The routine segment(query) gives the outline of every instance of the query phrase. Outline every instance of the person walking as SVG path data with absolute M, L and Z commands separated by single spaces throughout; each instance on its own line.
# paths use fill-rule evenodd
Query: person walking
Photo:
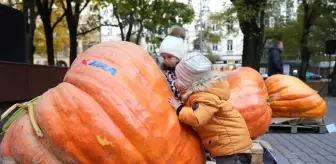
M 268 66 L 268 77 L 269 77 L 276 74 L 283 74 L 283 62 L 281 56 L 282 50 L 283 52 L 283 46 L 284 48 L 282 41 L 277 41 L 276 44 L 269 49 Z

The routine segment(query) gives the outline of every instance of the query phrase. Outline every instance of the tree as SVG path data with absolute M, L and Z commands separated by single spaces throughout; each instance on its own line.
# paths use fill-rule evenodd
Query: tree
M 271 28 L 266 28 L 266 38 L 272 39 L 277 38 L 282 40 L 285 46 L 285 51 L 283 52 L 283 56 L 296 56 L 301 58 L 300 75 L 301 80 L 305 80 L 305 75 L 310 61 L 318 61 L 318 59 L 322 53 L 324 48 L 324 42 L 329 38 L 335 37 L 335 32 L 333 26 L 335 20 L 332 14 L 332 9 L 327 8 L 333 5 L 325 5 L 328 4 L 324 1 L 317 0 L 315 1 L 303 1 L 298 11 L 297 20 L 288 21 Z
M 65 0 L 60 2 L 63 9 L 66 19 L 68 29 L 69 33 L 70 53 L 70 56 L 69 60 L 70 64 L 76 59 L 77 55 L 77 45 L 78 47 L 77 37 L 83 35 L 87 34 L 94 31 L 98 29 L 102 26 L 116 26 L 106 22 L 100 22 L 101 18 L 100 12 L 100 8 L 103 3 L 108 1 L 94 0 L 96 1 L 88 0 Z M 90 15 L 87 17 L 85 17 L 86 24 L 82 26 L 79 25 L 80 17 L 81 13 L 90 5 L 90 7 L 88 11 Z
M 67 24 L 65 19 L 62 19 L 55 27 L 53 31 L 53 49 L 54 53 L 62 52 L 65 48 L 69 47 L 69 36 L 68 31 Z M 47 53 L 46 38 L 44 32 L 44 28 L 43 24 L 39 24 L 38 23 L 35 31 L 34 42 L 36 50 L 36 53 L 40 55 L 46 55 Z M 63 14 L 63 11 L 60 7 L 58 10 L 54 10 L 51 16 L 51 21 L 54 22 Z
M 335 34 L 336 35 L 336 0 L 329 0 L 327 4 L 326 9 L 324 15 L 327 19 L 330 24 L 330 27 L 328 31 L 332 32 L 333 34 L 326 39 L 334 39 L 336 38 Z M 333 95 L 331 96 L 336 96 L 336 63 L 333 68 L 333 71 L 331 75 L 331 81 L 328 90 L 328 94 Z
M 221 21 L 225 24 L 230 23 L 234 23 L 238 21 L 241 30 L 244 35 L 243 44 L 243 48 L 242 65 L 251 67 L 259 71 L 261 55 L 263 53 L 264 45 L 264 32 L 265 26 L 264 22 L 265 18 L 265 12 L 268 6 L 268 0 L 257 0 L 253 1 L 247 0 L 230 0 L 234 6 L 229 7 L 228 9 L 218 13 L 212 17 L 217 18 L 217 21 Z M 226 4 L 224 5 L 227 9 Z
M 159 39 L 161 35 L 166 35 L 169 27 L 176 24 L 180 25 L 191 22 L 193 20 L 194 12 L 192 8 L 186 4 L 174 1 L 166 0 L 126 0 L 111 0 L 113 7 L 113 14 L 116 19 L 117 20 L 121 35 L 121 39 L 127 41 L 131 40 L 132 35 L 136 35 L 136 42 L 138 45 L 141 38 L 145 36 L 143 32 L 146 30 L 150 34 L 146 37 L 148 42 L 159 43 L 161 39 Z
M 52 8 L 56 7 L 56 12 L 60 12 L 59 7 L 62 0 L 52 0 L 49 1 L 45 0 L 36 0 L 36 4 L 38 11 L 39 14 L 43 24 L 46 44 L 47 50 L 47 55 L 48 65 L 55 65 L 54 57 L 54 53 L 53 38 L 54 38 L 53 34 L 54 30 L 59 22 L 61 22 L 65 15 L 64 13 L 63 13 L 53 21 L 52 20 L 52 16 L 54 9 Z
M 222 33 L 217 29 L 213 29 L 213 26 L 211 25 L 203 25 L 202 35 L 203 41 L 202 39 L 203 45 L 203 47 L 205 50 L 206 55 L 213 55 L 212 49 L 214 48 L 210 47 L 214 45 L 215 44 L 217 44 L 222 41 L 221 40 Z M 194 49 L 199 50 L 200 50 L 200 30 L 197 35 L 198 37 L 193 41 Z M 215 25 L 216 27 L 216 24 L 212 24 Z
M 311 28 L 317 18 L 321 16 L 323 10 L 323 6 L 326 5 L 321 1 L 323 0 L 302 0 L 303 14 L 302 28 L 302 32 L 300 38 L 300 44 L 301 62 L 299 72 L 299 78 L 304 81 L 306 80 L 306 71 L 307 71 L 311 55 L 308 48 L 309 42 L 308 38 L 310 33 Z
M 25 45 L 26 49 L 26 62 L 30 64 L 33 64 L 34 58 L 33 58 L 35 50 L 34 43 L 34 33 L 36 26 L 36 21 L 37 13 L 35 7 L 35 0 L 24 0 L 23 6 L 24 16 L 25 14 L 26 30 L 26 41 Z

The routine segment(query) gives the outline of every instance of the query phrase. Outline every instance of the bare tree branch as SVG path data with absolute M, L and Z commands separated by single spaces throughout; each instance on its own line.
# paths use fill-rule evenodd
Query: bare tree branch
M 77 36 L 85 35 L 86 34 L 96 30 L 100 28 L 101 27 L 105 26 L 109 26 L 118 27 L 118 25 L 108 24 L 102 24 L 98 26 L 83 32 L 77 33 Z
M 65 12 L 61 15 L 62 16 L 58 18 L 56 22 L 52 25 L 52 29 L 53 29 L 58 25 L 56 24 L 60 23 L 65 16 Z
M 80 13 L 86 8 L 90 1 L 91 0 L 86 0 L 85 4 L 84 5 L 80 10 L 79 13 Z
M 66 10 L 64 2 L 61 0 L 60 3 L 61 1 L 61 5 L 64 10 Z
M 50 4 L 49 5 L 49 11 L 51 14 L 52 10 L 52 7 L 54 3 L 54 0 L 51 0 Z

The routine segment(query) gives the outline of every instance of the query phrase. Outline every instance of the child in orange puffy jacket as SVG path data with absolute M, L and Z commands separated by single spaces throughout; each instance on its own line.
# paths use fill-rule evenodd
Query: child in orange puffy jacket
M 215 158 L 217 164 L 240 164 L 237 154 L 245 151 L 251 148 L 253 144 L 245 121 L 238 111 L 234 108 L 228 100 L 230 96 L 229 85 L 228 81 L 226 79 L 226 74 L 221 72 L 216 72 L 211 70 L 212 64 L 206 57 L 199 53 L 191 53 L 182 58 L 182 59 L 176 67 L 176 86 L 180 91 L 184 105 L 174 98 L 168 99 L 171 106 L 176 110 L 179 120 L 184 123 L 192 126 L 198 133 L 206 150 L 210 152 L 211 156 Z

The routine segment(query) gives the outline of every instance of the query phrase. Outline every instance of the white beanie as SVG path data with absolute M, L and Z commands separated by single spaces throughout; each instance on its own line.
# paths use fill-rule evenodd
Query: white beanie
M 167 36 L 162 42 L 160 46 L 159 53 L 168 53 L 174 56 L 179 59 L 181 59 L 185 52 L 183 39 L 177 37 L 171 36 Z
M 211 71 L 212 64 L 209 59 L 200 53 L 196 52 L 192 52 L 194 53 L 189 53 L 182 58 L 182 59 L 176 67 L 175 71 L 176 73 L 177 79 L 177 83 L 178 87 L 183 89 L 187 89 L 192 86 L 193 83 L 199 80 L 203 77 L 210 73 Z

